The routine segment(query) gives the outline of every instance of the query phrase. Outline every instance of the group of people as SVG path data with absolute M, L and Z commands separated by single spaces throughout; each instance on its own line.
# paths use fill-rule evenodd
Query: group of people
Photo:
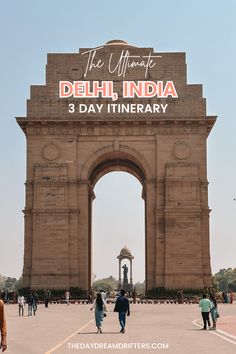
M 126 316 L 130 316 L 130 306 L 128 298 L 125 296 L 125 292 L 124 289 L 120 289 L 120 294 L 117 299 L 115 305 L 114 312 L 118 312 L 119 323 L 120 323 L 121 328 L 120 332 L 125 334 Z M 106 318 L 106 296 L 105 292 L 101 290 L 97 295 L 92 307 L 90 308 L 91 312 L 94 308 L 95 310 L 95 321 L 97 329 L 97 333 L 102 333 L 102 323 L 105 316 Z
M 222 293 L 222 297 L 223 303 L 228 303 L 232 304 L 233 302 L 233 294 L 232 290 L 228 291 L 223 291 Z
M 36 315 L 37 307 L 38 300 L 36 292 L 32 292 L 27 296 L 26 300 L 25 297 L 23 295 L 19 294 L 17 302 L 18 302 L 19 317 L 20 316 L 24 316 L 24 308 L 25 304 L 28 304 L 28 316 L 32 316 L 32 312 L 35 316 Z
M 201 312 L 203 321 L 203 326 L 202 330 L 207 330 L 207 325 L 209 330 L 215 330 L 219 313 L 217 302 L 214 294 L 211 294 L 209 300 L 206 294 L 203 294 L 202 298 L 199 303 L 199 307 L 201 308 Z M 124 289 L 121 289 L 118 297 L 115 304 L 114 311 L 118 313 L 118 317 L 121 328 L 120 331 L 121 333 L 125 333 L 126 320 L 126 316 L 130 316 L 130 304 L 128 299 L 125 295 Z M 107 311 L 106 306 L 106 293 L 102 290 L 98 292 L 95 300 L 90 310 L 95 309 L 95 321 L 97 329 L 97 333 L 102 333 L 102 323 Z M 28 305 L 28 316 L 32 316 L 32 313 L 36 314 L 37 306 L 37 296 L 36 292 L 31 292 L 25 301 L 24 295 L 19 295 L 18 298 L 19 316 L 24 316 L 24 307 L 27 302 Z M 1 338 L 0 347 L 4 352 L 7 348 L 6 335 L 7 334 L 6 327 L 6 320 L 4 310 L 4 304 L 2 300 L 0 300 L 0 324 Z M 50 291 L 46 289 L 45 292 L 45 307 L 48 307 L 49 300 L 51 295 Z M 65 297 L 67 305 L 69 305 L 70 293 L 66 290 Z M 211 315 L 212 325 L 211 327 L 210 315 Z M 224 302 L 224 296 L 223 299 Z
M 18 304 L 19 316 L 24 316 L 24 308 L 27 303 L 28 305 L 28 316 L 32 316 L 32 312 L 35 316 L 36 315 L 38 300 L 38 296 L 36 292 L 31 292 L 26 299 L 23 295 L 19 294 L 17 301 Z M 44 304 L 47 309 L 50 301 L 51 294 L 50 290 L 46 289 L 45 288 L 44 297 Z M 65 293 L 65 300 L 67 305 L 69 305 L 70 301 L 70 293 L 71 292 L 67 291 Z
M 26 298 L 21 294 L 20 293 L 17 300 L 18 306 L 19 316 L 24 316 L 24 308 L 27 303 L 28 307 L 28 316 L 36 315 L 37 308 L 38 302 L 38 296 L 36 292 L 34 291 L 35 292 L 30 292 L 30 293 Z M 44 299 L 45 307 L 48 307 L 49 302 L 51 293 L 50 290 L 46 289 L 45 288 Z
M 201 308 L 201 312 L 203 321 L 203 326 L 202 330 L 207 330 L 207 325 L 210 330 L 216 330 L 216 327 L 217 319 L 219 316 L 219 312 L 216 299 L 214 294 L 212 294 L 210 295 L 210 299 L 208 299 L 206 294 L 204 293 L 202 298 L 199 303 L 199 307 Z M 210 313 L 211 315 L 212 320 L 213 324 L 211 328 L 210 317 Z

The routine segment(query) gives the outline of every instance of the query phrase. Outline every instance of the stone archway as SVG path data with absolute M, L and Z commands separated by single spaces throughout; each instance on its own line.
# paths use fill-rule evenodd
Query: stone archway
M 145 258 L 146 262 L 145 273 L 146 285 L 149 289 L 155 286 L 155 270 L 154 266 L 155 262 L 151 263 L 152 262 L 147 263 L 147 259 L 155 259 L 155 235 L 152 229 L 149 227 L 155 223 L 155 216 L 153 212 L 153 206 L 155 202 L 155 182 L 152 178 L 151 170 L 147 162 L 140 152 L 125 146 L 119 145 L 119 149 L 114 150 L 114 145 L 111 146 L 105 146 L 89 156 L 84 165 L 81 175 L 81 181 L 84 181 L 83 186 L 84 200 L 86 200 L 88 194 L 88 208 L 84 208 L 88 211 L 88 216 L 83 216 L 88 218 L 88 239 L 87 252 L 84 248 L 84 260 L 81 260 L 81 273 L 82 271 L 83 265 L 86 260 L 86 253 L 88 254 L 86 270 L 88 268 L 87 279 L 86 281 L 86 272 L 83 269 L 85 287 L 89 289 L 91 282 L 91 276 L 92 272 L 91 265 L 92 261 L 91 248 L 92 203 L 94 196 L 93 190 L 96 183 L 101 177 L 110 172 L 121 171 L 129 173 L 136 177 L 139 180 L 143 187 L 143 191 L 142 196 L 145 201 Z
M 142 154 L 134 148 L 120 143 L 119 139 L 115 139 L 112 144 L 104 146 L 101 148 L 92 152 L 92 154 L 88 157 L 83 166 L 80 178 L 83 180 L 89 179 L 89 175 L 91 174 L 92 169 L 95 169 L 96 165 L 103 161 L 107 159 L 111 161 L 113 157 L 119 156 L 122 160 L 128 160 L 132 161 L 138 165 L 140 164 L 140 170 L 142 170 L 147 180 L 153 180 L 153 174 L 149 165 Z
M 91 203 L 95 183 L 102 175 L 110 171 L 121 169 L 135 175 L 143 185 L 143 195 L 146 205 L 145 219 L 146 229 L 146 282 L 148 290 L 156 287 L 175 288 L 200 288 L 211 286 L 211 274 L 209 244 L 209 217 L 206 148 L 207 138 L 217 118 L 206 115 L 206 100 L 202 96 L 202 85 L 187 84 L 185 53 L 155 53 L 152 48 L 142 48 L 131 46 L 123 41 L 110 41 L 103 46 L 90 50 L 83 48 L 77 53 L 48 55 L 46 85 L 32 87 L 27 106 L 27 116 L 16 119 L 27 137 L 27 166 L 25 220 L 25 240 L 23 285 L 35 288 L 58 288 L 79 287 L 88 291 L 90 286 L 91 262 L 90 256 L 91 214 Z M 133 98 L 122 97 L 123 81 L 141 84 Z M 76 97 L 57 97 L 63 82 L 71 89 L 77 83 Z M 159 91 L 155 97 L 142 96 L 142 85 L 147 81 Z M 90 93 L 89 88 L 79 87 L 86 82 L 97 87 L 99 94 Z M 107 95 L 107 84 L 114 84 L 115 96 Z M 175 95 L 164 94 L 161 89 L 168 86 L 172 91 L 175 84 Z M 136 58 L 134 65 L 127 66 L 127 59 Z M 113 71 L 109 66 L 111 59 L 117 61 L 117 66 L 113 65 Z M 97 59 L 102 66 L 91 63 Z M 86 92 L 88 96 L 77 98 Z M 104 98 L 100 95 L 103 90 Z

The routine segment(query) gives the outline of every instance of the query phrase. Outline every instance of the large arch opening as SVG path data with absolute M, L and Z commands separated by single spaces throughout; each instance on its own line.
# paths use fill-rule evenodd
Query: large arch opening
M 110 159 L 106 159 L 99 162 L 90 174 L 91 198 L 90 208 L 89 253 L 89 284 L 93 284 L 94 280 L 105 278 L 112 276 L 118 280 L 119 266 L 117 257 L 124 246 L 127 246 L 131 251 L 134 257 L 132 273 L 134 286 L 137 282 L 142 283 L 146 278 L 146 236 L 145 177 L 145 172 L 137 163 L 121 156 Z M 126 264 L 124 259 L 122 265 Z

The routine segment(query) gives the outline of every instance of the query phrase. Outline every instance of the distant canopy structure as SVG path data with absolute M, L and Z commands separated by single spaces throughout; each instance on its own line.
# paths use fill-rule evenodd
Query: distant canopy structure
M 132 291 L 133 289 L 132 269 L 132 261 L 134 258 L 129 249 L 125 246 L 121 249 L 119 256 L 118 254 L 117 258 L 119 261 L 119 277 L 118 288 L 119 290 L 122 288 L 126 291 Z M 126 264 L 122 267 L 121 266 L 121 261 L 127 258 L 130 263 L 129 282 L 128 279 L 128 272 L 129 270 Z M 121 267 L 123 270 L 123 278 L 122 280 L 121 273 Z

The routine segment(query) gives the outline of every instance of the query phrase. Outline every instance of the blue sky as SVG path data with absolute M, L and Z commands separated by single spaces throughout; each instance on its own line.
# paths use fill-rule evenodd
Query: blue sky
M 209 205 L 212 210 L 211 217 L 211 251 L 213 273 L 223 267 L 235 267 L 236 231 L 236 202 L 232 200 L 236 197 L 235 178 L 236 172 L 235 105 L 236 99 L 235 78 L 236 49 L 235 45 L 236 21 L 236 2 L 232 0 L 221 1 L 201 0 L 196 2 L 184 0 L 167 2 L 154 0 L 139 1 L 135 0 L 113 2 L 105 0 L 97 1 L 25 1 L 9 0 L 1 5 L 0 21 L 1 45 L 0 65 L 1 71 L 1 103 L 0 107 L 1 131 L 1 195 L 0 202 L 1 222 L 0 273 L 11 276 L 20 276 L 22 268 L 23 242 L 23 215 L 21 211 L 24 207 L 25 159 L 25 137 L 14 120 L 14 116 L 26 116 L 26 100 L 29 96 L 30 84 L 44 84 L 47 52 L 78 52 L 80 47 L 95 47 L 115 38 L 119 38 L 140 47 L 152 47 L 157 51 L 186 51 L 188 70 L 188 83 L 201 83 L 207 102 L 208 115 L 218 115 L 218 120 L 208 140 L 208 157 Z M 126 212 L 132 220 L 138 220 L 139 224 L 134 221 L 125 234 L 123 228 L 117 230 L 117 234 L 122 235 L 123 239 L 114 240 L 110 247 L 119 251 L 120 245 L 128 239 L 136 258 L 135 279 L 143 280 L 144 254 L 142 250 L 144 243 L 143 221 L 142 213 L 143 203 L 140 197 L 140 185 L 132 176 L 111 174 L 101 178 L 96 187 L 97 198 L 94 204 L 94 233 L 96 254 L 95 259 L 95 272 L 98 278 L 106 274 L 107 265 L 102 264 L 100 245 L 107 240 L 108 234 L 102 221 L 107 219 L 106 212 L 109 195 L 113 194 L 115 209 L 122 219 L 121 225 L 129 222 L 122 213 L 122 196 L 114 194 L 114 190 L 119 190 L 119 183 L 125 190 L 125 196 L 129 195 L 130 204 Z M 116 275 L 117 265 L 115 260 L 108 268 Z M 137 238 L 133 245 L 130 236 L 135 234 Z

